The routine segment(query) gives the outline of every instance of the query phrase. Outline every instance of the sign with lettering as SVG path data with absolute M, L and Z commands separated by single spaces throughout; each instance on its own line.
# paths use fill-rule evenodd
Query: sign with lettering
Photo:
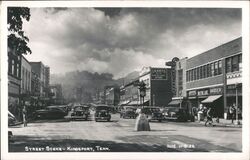
M 152 68 L 151 71 L 151 79 L 154 80 L 166 80 L 167 78 L 167 69 L 163 68 Z
M 222 88 L 220 87 L 216 87 L 218 88 L 210 88 L 210 94 L 213 95 L 218 94 L 222 94 Z
M 188 91 L 188 96 L 191 97 L 198 95 L 196 94 L 198 93 L 194 90 L 195 91 Z
M 209 95 L 209 90 L 207 89 L 203 89 L 205 90 L 201 90 L 197 91 L 197 95 L 200 96 Z

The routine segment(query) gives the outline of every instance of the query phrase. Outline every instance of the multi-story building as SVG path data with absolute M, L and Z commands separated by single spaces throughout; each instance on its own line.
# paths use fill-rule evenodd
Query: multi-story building
M 32 69 L 31 74 L 31 95 L 36 98 L 38 98 L 40 95 L 40 79 L 37 73 L 35 73 Z
M 116 106 L 119 104 L 120 98 L 120 90 L 118 86 L 116 86 L 106 89 L 106 104 Z
M 32 69 L 33 72 L 37 74 L 40 81 L 40 86 L 39 90 L 40 94 L 39 96 L 41 97 L 45 97 L 46 93 L 45 95 L 45 80 L 46 82 L 45 78 L 46 80 L 45 71 L 45 67 L 43 63 L 41 62 L 30 62 Z
M 8 47 L 8 101 L 9 111 L 12 112 L 18 119 L 20 116 L 20 112 L 21 108 L 18 107 L 20 102 L 21 83 L 21 55 L 17 54 L 15 50 Z
M 168 68 L 158 68 L 148 67 L 144 67 L 140 73 L 139 81 L 143 81 L 146 85 L 146 95 L 144 98 L 144 105 L 157 106 L 164 106 L 168 104 L 171 100 L 173 96 L 172 89 L 172 79 L 171 75 L 172 73 L 172 69 Z
M 140 105 L 139 92 L 138 87 L 134 84 L 137 84 L 139 81 L 139 79 L 136 79 L 134 80 L 129 83 L 125 84 L 125 85 L 120 87 L 120 105 L 129 105 L 136 106 Z
M 50 67 L 46 66 L 45 67 L 45 86 L 44 84 L 45 96 L 48 97 L 49 96 L 50 88 Z
M 54 84 L 50 86 L 50 94 L 51 92 L 53 96 L 51 98 L 53 99 L 51 100 L 53 104 L 62 104 L 63 102 L 62 86 L 61 84 L 60 84 Z
M 26 58 L 22 56 L 21 71 L 21 94 L 24 95 L 30 95 L 31 93 L 31 79 L 32 73 L 31 66 L 29 62 Z
M 219 117 L 227 117 L 228 110 L 229 106 L 233 103 L 238 103 L 238 107 L 242 107 L 242 39 L 241 37 L 234 40 L 224 44 L 212 49 L 193 57 L 186 60 L 186 83 L 187 97 L 190 103 L 190 107 L 198 107 L 202 103 L 208 106 L 214 107 L 216 112 Z M 237 93 L 235 92 L 237 87 Z

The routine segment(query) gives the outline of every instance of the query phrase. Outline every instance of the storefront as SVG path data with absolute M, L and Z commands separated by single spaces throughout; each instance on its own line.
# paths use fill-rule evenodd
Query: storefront
M 224 109 L 223 100 L 223 88 L 221 87 L 217 87 L 213 88 L 207 88 L 196 90 L 192 90 L 187 92 L 189 104 L 190 108 L 198 108 L 199 105 L 202 104 L 207 107 L 212 107 L 214 110 L 214 116 L 218 117 L 223 118 Z

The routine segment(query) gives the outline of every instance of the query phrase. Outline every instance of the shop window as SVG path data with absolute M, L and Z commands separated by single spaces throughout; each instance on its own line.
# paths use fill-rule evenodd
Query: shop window
M 239 71 L 239 56 L 237 55 L 233 57 L 232 60 L 232 72 L 237 71 Z
M 226 73 L 232 72 L 232 61 L 231 57 L 229 58 L 227 58 L 226 61 Z
M 214 62 L 214 74 L 215 76 L 218 75 L 218 62 Z
M 222 60 L 218 61 L 218 73 L 219 75 L 222 74 L 222 61 L 220 61 Z
M 214 63 L 211 63 L 211 76 L 214 76 Z
M 189 80 L 188 71 L 186 71 L 186 79 L 188 83 Z

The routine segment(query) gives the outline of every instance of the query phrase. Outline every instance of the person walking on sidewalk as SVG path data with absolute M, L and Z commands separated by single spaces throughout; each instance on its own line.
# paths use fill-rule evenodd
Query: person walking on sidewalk
M 27 112 L 25 104 L 22 111 L 23 117 L 23 122 L 25 128 L 27 125 Z
M 232 122 L 230 123 L 234 123 L 234 119 L 236 118 L 236 114 L 235 103 L 231 106 L 230 105 L 229 111 Z
M 207 119 L 206 120 L 205 125 L 206 127 L 208 122 L 210 124 L 208 125 L 213 125 L 214 127 L 212 117 L 212 110 L 210 106 L 209 109 L 207 111 L 207 116 L 206 114 Z

